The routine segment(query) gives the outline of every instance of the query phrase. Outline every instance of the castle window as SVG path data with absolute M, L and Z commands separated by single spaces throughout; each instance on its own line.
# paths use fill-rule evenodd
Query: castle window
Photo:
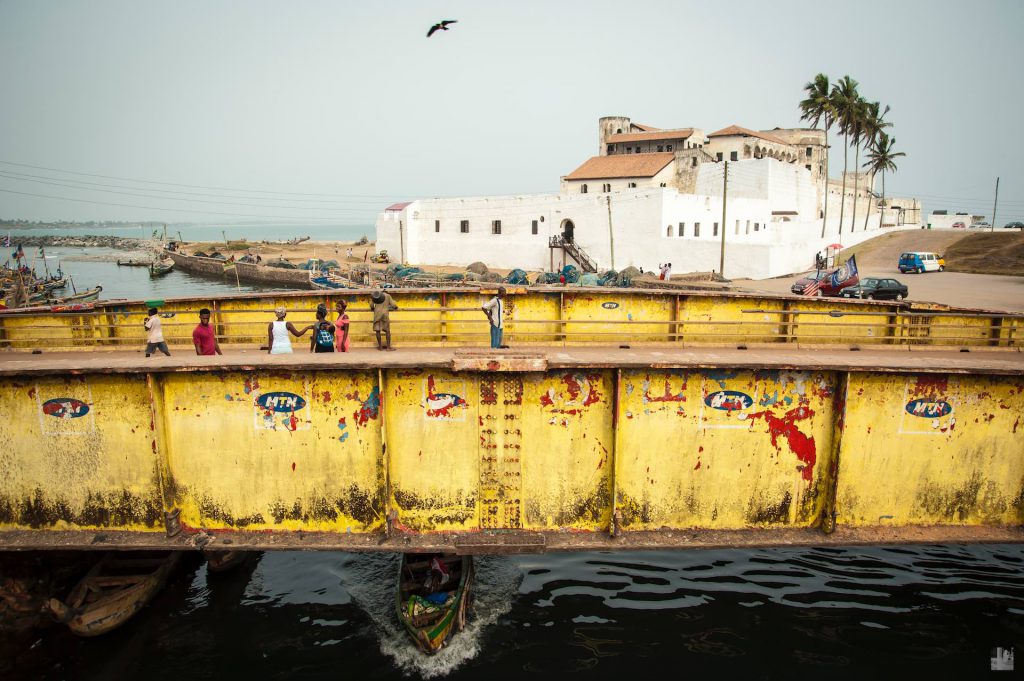
M 659 152 L 663 152 L 663 145 L 658 145 L 657 147 L 657 151 Z
M 658 186 L 662 187 L 666 187 L 668 185 L 664 182 L 663 182 Z
M 538 221 L 533 219 L 531 228 L 532 232 L 534 235 L 538 234 Z
M 460 220 L 460 233 L 469 233 L 469 220 Z
M 759 223 L 755 222 L 754 225 L 754 230 L 755 232 L 759 231 Z
M 695 155 L 692 159 L 692 167 L 696 167 L 698 163 L 696 156 Z
M 440 231 L 440 220 L 435 220 L 435 233 L 441 232 Z
M 670 152 L 673 150 L 673 146 L 671 145 L 666 145 L 666 151 Z
M 588 185 L 586 184 L 582 184 L 581 187 L 581 193 L 588 193 Z
M 733 150 L 730 154 L 730 160 L 733 161 L 738 161 L 738 152 Z
M 608 145 L 607 148 L 607 153 L 610 155 L 614 153 L 614 145 Z
M 611 183 L 607 183 L 602 185 L 602 192 L 603 192 L 607 193 L 611 191 Z
M 670 225 L 667 226 L 666 235 L 667 237 L 671 237 L 672 233 L 672 226 Z
M 745 233 L 748 234 L 750 233 L 751 220 L 747 220 L 746 222 Z
M 719 223 L 715 222 L 714 224 L 713 222 L 713 236 L 718 236 Z
M 685 236 L 685 222 L 682 222 L 678 223 L 678 236 L 681 237 Z
M 812 168 L 810 164 L 808 164 L 804 167 L 809 171 L 811 171 Z
M 812 155 L 812 147 L 806 147 L 806 157 L 810 158 Z
M 637 186 L 635 182 L 629 182 L 628 184 L 628 188 L 636 188 L 636 186 Z
M 639 146 L 635 147 L 635 153 L 641 153 L 641 148 L 642 147 Z
M 694 237 L 699 237 L 700 235 L 700 224 L 699 222 L 695 222 L 694 227 Z
M 492 220 L 492 234 L 497 235 L 501 234 L 501 220 Z
M 740 220 L 736 220 L 735 223 L 735 232 L 733 232 L 737 235 L 739 235 L 740 231 Z
M 719 161 L 719 162 L 723 161 L 723 153 L 721 152 L 717 152 L 716 157 L 717 161 Z

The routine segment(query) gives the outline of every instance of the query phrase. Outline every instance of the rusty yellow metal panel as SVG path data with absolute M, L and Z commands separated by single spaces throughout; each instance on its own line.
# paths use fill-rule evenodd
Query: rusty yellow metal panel
M 215 325 L 222 339 L 221 344 L 267 345 L 268 339 L 268 325 L 276 319 L 274 311 L 277 307 L 284 307 L 288 313 L 285 321 L 290 322 L 300 331 L 315 322 L 316 306 L 324 300 L 318 296 L 298 297 L 290 297 L 282 296 L 270 298 L 254 298 L 218 299 L 214 305 L 203 305 L 215 312 L 210 323 Z M 309 347 L 309 332 L 300 338 L 290 338 L 295 348 Z M 333 303 L 330 307 L 329 319 L 334 320 Z
M 48 378 L 26 381 L 0 379 L 0 400 L 4 414 L 0 429 L 0 528 L 82 529 L 103 528 L 144 531 L 163 530 L 163 513 L 156 461 L 156 449 L 145 375 Z
M 966 315 L 962 316 L 946 315 L 937 315 L 933 316 L 925 316 L 923 320 L 908 320 L 907 327 L 911 328 L 916 326 L 915 332 L 908 333 L 908 337 L 914 338 L 916 343 L 925 342 L 929 345 L 953 346 L 968 345 L 972 346 L 985 345 L 992 337 L 992 322 L 991 318 Z M 921 334 L 922 326 L 926 330 L 926 334 Z
M 837 376 L 831 373 L 779 371 L 655 371 L 623 370 L 620 384 L 616 460 L 616 505 L 623 529 L 694 528 L 737 529 L 752 526 L 814 526 L 820 518 L 831 459 Z
M 777 342 L 785 331 L 787 318 L 784 312 L 787 301 L 770 299 L 736 298 L 725 296 L 686 296 L 680 298 L 679 320 L 686 323 L 678 325 L 684 342 L 713 344 L 740 342 L 762 343 Z
M 790 302 L 792 324 L 791 331 L 794 342 L 811 344 L 822 343 L 836 343 L 865 345 L 890 343 L 897 332 L 893 315 L 895 308 L 855 303 L 850 301 L 841 302 L 835 299 L 809 298 L 805 301 Z
M 614 373 L 609 371 L 575 371 L 520 374 L 511 390 L 506 378 L 504 390 L 495 396 L 498 401 L 518 401 L 517 386 L 521 394 L 521 407 L 516 405 L 517 418 L 499 422 L 504 440 L 511 448 L 498 450 L 499 455 L 520 458 L 522 475 L 523 527 L 536 530 L 559 530 L 606 531 L 611 522 L 612 474 L 615 436 L 613 426 L 614 402 Z
M 206 373 L 160 377 L 158 384 L 167 440 L 164 444 L 171 477 L 167 489 L 180 508 L 183 525 L 206 528 L 273 529 L 362 533 L 381 529 L 384 522 L 384 471 L 381 457 L 380 396 L 375 372 L 338 372 L 329 370 L 317 372 Z
M 436 531 L 468 530 L 478 527 L 478 500 L 480 447 L 479 388 L 474 376 L 441 371 L 395 370 L 384 373 L 383 402 L 392 499 L 391 504 L 396 514 L 395 526 L 400 529 L 423 532 Z
M 855 526 L 929 524 L 1020 524 L 1024 519 L 1024 384 L 1019 377 L 936 375 L 897 375 L 852 373 L 849 380 L 849 395 L 840 446 L 837 499 L 837 523 Z
M 564 293 L 563 318 L 566 322 L 565 329 L 570 344 L 585 343 L 615 344 L 621 342 L 670 342 L 675 302 L 674 296 L 661 294 L 624 293 L 613 289 L 597 292 L 593 291 L 575 292 L 568 290 Z
M 562 339 L 559 321 L 562 317 L 561 308 L 562 292 L 518 292 L 506 298 L 507 312 L 505 335 L 506 339 L 515 346 L 560 344 Z M 488 331 L 485 325 L 484 332 Z

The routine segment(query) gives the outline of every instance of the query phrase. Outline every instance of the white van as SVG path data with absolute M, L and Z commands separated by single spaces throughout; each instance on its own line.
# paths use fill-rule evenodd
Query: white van
M 898 267 L 901 273 L 913 272 L 918 273 L 930 271 L 943 271 L 945 263 L 943 258 L 938 254 L 931 252 L 905 252 L 901 254 L 898 264 Z

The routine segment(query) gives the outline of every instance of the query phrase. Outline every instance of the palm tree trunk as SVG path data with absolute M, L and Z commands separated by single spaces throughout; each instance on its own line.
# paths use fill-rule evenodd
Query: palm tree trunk
M 854 231 L 856 216 L 856 206 L 858 198 L 857 193 L 858 184 L 859 158 L 859 140 L 855 140 L 855 168 L 853 201 L 850 233 Z
M 848 163 L 848 134 L 844 132 L 844 167 L 842 183 L 842 190 L 839 226 L 838 234 L 841 236 L 845 209 L 845 197 L 846 179 Z
M 868 222 L 870 214 L 870 210 L 873 202 L 871 197 L 873 196 L 873 184 L 874 176 L 872 170 L 871 181 L 868 191 L 869 200 L 868 205 L 865 211 L 864 223 L 862 231 L 866 231 L 868 226 Z
M 880 221 L 879 226 L 881 230 L 884 222 L 885 198 L 885 172 L 886 171 L 882 170 L 882 202 L 880 216 Z
M 824 175 L 824 202 L 821 238 L 824 240 L 827 220 L 828 204 L 828 188 L 829 170 L 828 155 L 829 151 L 828 140 L 828 131 L 829 127 L 826 121 L 825 131 L 826 135 L 825 139 L 824 170 L 823 177 Z

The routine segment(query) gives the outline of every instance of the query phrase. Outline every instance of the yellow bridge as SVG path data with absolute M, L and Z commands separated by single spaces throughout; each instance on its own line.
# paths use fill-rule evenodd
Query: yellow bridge
M 145 303 L 106 302 L 81 310 L 0 313 L 0 549 L 139 547 L 294 548 L 396 551 L 442 547 L 464 553 L 697 546 L 959 541 L 1021 541 L 1024 536 L 1024 316 L 891 303 L 577 288 L 513 290 L 508 298 L 506 336 L 514 350 L 486 349 L 487 323 L 479 308 L 486 295 L 467 289 L 391 291 L 401 309 L 391 314 L 397 352 L 381 353 L 371 346 L 367 292 L 344 293 L 352 320 L 353 352 L 328 354 L 268 355 L 261 349 L 273 308 L 284 305 L 298 328 L 312 321 L 315 305 L 340 296 L 302 293 L 171 300 L 160 307 L 174 357 L 143 358 Z M 195 357 L 190 336 L 202 306 L 212 309 L 224 356 Z

